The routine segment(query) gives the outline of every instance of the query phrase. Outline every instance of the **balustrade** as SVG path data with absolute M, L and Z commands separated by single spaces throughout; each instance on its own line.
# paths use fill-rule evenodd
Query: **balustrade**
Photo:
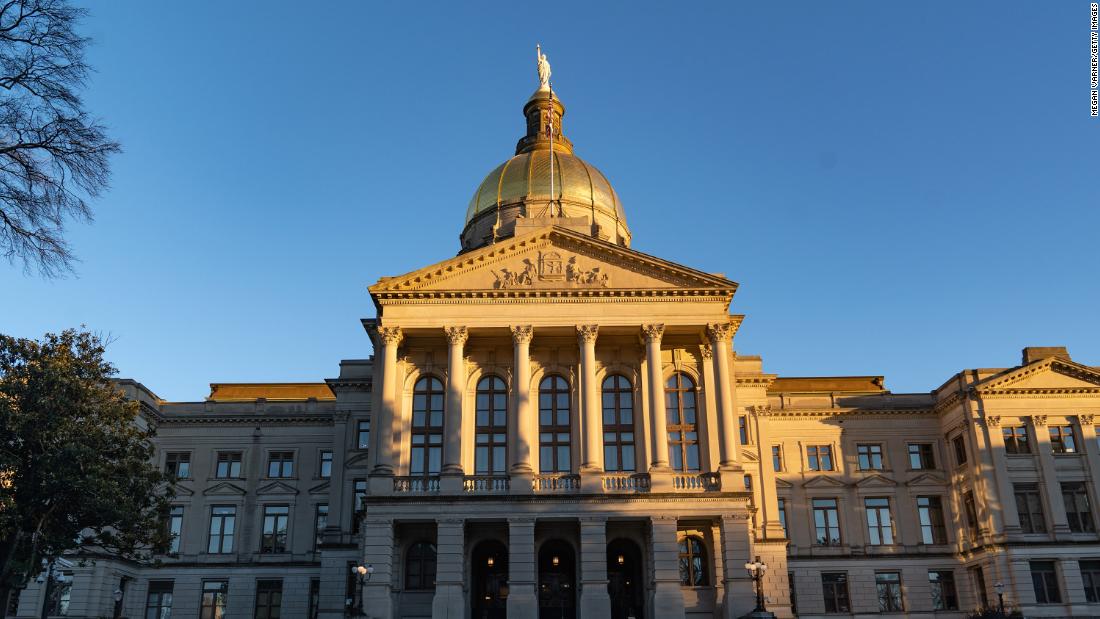
M 603 475 L 602 485 L 604 492 L 648 492 L 650 489 L 650 478 L 648 474 L 640 473 L 611 473 Z
M 510 485 L 508 476 L 494 476 L 480 475 L 478 476 L 466 476 L 464 482 L 464 491 L 471 493 L 505 493 L 509 491 Z
M 394 478 L 394 493 L 438 493 L 440 488 L 439 476 L 426 477 L 420 476 L 400 476 Z
M 576 474 L 552 473 L 554 474 L 538 474 L 534 476 L 534 488 L 535 492 L 576 492 L 580 490 L 580 476 Z
M 721 490 L 720 475 L 717 473 L 673 473 L 672 480 L 673 489 L 677 491 L 688 491 L 711 492 Z

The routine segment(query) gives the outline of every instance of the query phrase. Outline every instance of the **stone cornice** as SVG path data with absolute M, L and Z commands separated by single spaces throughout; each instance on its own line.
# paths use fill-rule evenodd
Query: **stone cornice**
M 363 379 L 327 379 L 325 381 L 333 392 L 341 392 L 362 391 L 371 392 L 373 388 L 373 381 L 369 378 Z
M 1100 373 L 1090 367 L 1055 357 L 1051 357 L 1041 361 L 1027 365 L 998 376 L 992 377 L 978 383 L 973 388 L 976 392 L 982 395 L 989 393 L 1002 393 L 1010 391 L 1038 391 L 1042 394 L 1047 391 L 1058 393 L 1079 389 L 1087 393 L 1095 392 L 1100 394 Z M 1034 375 L 1054 370 L 1054 372 L 1093 384 L 1096 387 L 1038 389 L 1012 389 L 1011 385 Z
M 423 304 L 451 304 L 458 301 L 477 304 L 517 304 L 537 302 L 544 302 L 549 299 L 555 302 L 583 303 L 604 302 L 716 302 L 729 303 L 733 295 L 714 288 L 677 288 L 671 289 L 530 289 L 470 290 L 381 291 L 374 293 L 375 299 L 388 305 Z
M 334 413 L 314 413 L 269 415 L 262 413 L 256 414 L 203 414 L 184 416 L 162 416 L 160 425 L 236 425 L 332 425 L 334 418 Z
M 1020 389 L 978 390 L 982 398 L 1027 398 L 1039 396 L 1044 397 L 1069 397 L 1092 396 L 1100 396 L 1100 387 L 1092 388 L 1080 387 L 1082 388 L 1042 388 Z
M 936 414 L 935 410 L 930 408 L 912 409 L 787 409 L 771 407 L 771 411 L 767 416 L 773 419 L 782 420 L 793 420 L 809 418 L 818 418 L 834 416 L 878 416 L 882 415 L 889 416 L 931 416 Z

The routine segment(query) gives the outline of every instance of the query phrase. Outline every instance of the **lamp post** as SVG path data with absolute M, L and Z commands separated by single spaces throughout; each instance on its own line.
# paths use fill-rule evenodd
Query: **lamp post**
M 999 614 L 1004 618 L 1004 584 L 998 581 L 994 584 L 994 588 L 998 598 Z
M 755 613 L 761 613 L 766 612 L 762 587 L 762 578 L 768 567 L 768 566 L 760 561 L 760 557 L 758 555 L 753 562 L 749 562 L 743 565 L 754 581 L 756 588 L 756 597 L 757 595 L 756 608 L 752 611 Z
M 353 576 L 356 582 L 356 599 L 353 601 L 350 597 L 347 601 L 348 611 L 348 615 L 352 617 L 351 613 L 354 609 L 355 616 L 366 616 L 363 607 L 363 587 L 370 579 L 374 570 L 372 563 L 365 565 L 353 565 L 350 569 Z

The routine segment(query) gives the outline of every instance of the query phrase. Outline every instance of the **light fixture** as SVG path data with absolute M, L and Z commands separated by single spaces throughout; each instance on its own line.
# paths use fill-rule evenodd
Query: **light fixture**
M 115 602 L 121 602 L 123 598 L 124 593 L 121 588 L 117 588 L 113 593 L 113 597 Z
M 560 562 L 560 560 L 558 556 L 553 556 L 551 562 L 554 567 L 558 567 Z
M 617 557 L 617 562 L 620 566 L 625 564 L 625 558 L 623 554 L 619 554 Z
M 487 566 L 491 567 L 495 565 L 495 561 L 494 557 L 490 556 L 491 557 L 488 557 L 486 562 Z
M 995 592 L 999 595 L 1003 594 L 1004 588 L 1004 584 L 1001 582 L 996 582 L 994 585 Z

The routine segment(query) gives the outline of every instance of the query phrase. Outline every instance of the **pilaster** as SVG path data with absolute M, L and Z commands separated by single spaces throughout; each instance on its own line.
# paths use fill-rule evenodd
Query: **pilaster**
M 728 321 L 723 323 L 712 323 L 707 326 L 707 332 L 713 348 L 715 379 L 717 383 L 717 406 L 719 414 L 720 460 L 719 471 L 740 471 L 738 448 L 738 430 L 736 405 L 733 387 L 734 379 L 731 360 L 732 350 L 730 341 L 733 331 L 732 325 Z
M 463 592 L 464 576 L 464 520 L 460 518 L 445 518 L 437 520 L 437 534 L 436 538 L 437 558 L 436 587 L 432 605 L 432 618 L 462 617 L 465 609 L 465 597 Z
M 767 540 L 785 540 L 786 536 L 778 515 L 778 499 L 776 485 L 776 478 L 771 455 L 770 431 L 769 422 L 772 408 L 768 405 L 753 406 L 752 417 L 755 423 L 755 432 L 760 455 L 759 465 L 760 481 L 754 491 L 759 493 L 762 510 L 763 538 Z
M 1042 481 L 1040 485 L 1044 493 L 1046 502 L 1050 509 L 1052 532 L 1056 539 L 1068 539 L 1071 535 L 1064 503 L 1061 493 L 1061 487 L 1057 475 L 1055 462 L 1045 415 L 1036 415 L 1031 417 L 1037 447 L 1040 458 L 1040 470 Z
M 366 517 L 361 530 L 363 539 L 363 563 L 372 565 L 374 569 L 371 579 L 363 584 L 362 597 L 363 609 L 369 609 L 371 614 L 381 617 L 393 617 L 392 582 L 393 578 L 394 528 L 392 518 Z
M 377 326 L 377 339 L 382 345 L 382 382 L 381 386 L 379 419 L 376 425 L 378 434 L 378 447 L 374 468 L 371 473 L 370 490 L 372 494 L 392 494 L 392 478 L 394 474 L 395 452 L 394 438 L 399 432 L 398 426 L 400 420 L 396 410 L 396 395 L 398 366 L 397 361 L 397 351 L 403 336 L 401 328 L 394 326 Z
M 1077 418 L 1087 463 L 1088 473 L 1092 488 L 1092 495 L 1100 502 L 1100 445 L 1097 440 L 1096 429 L 1094 425 L 1094 414 L 1080 414 Z
M 724 576 L 722 609 L 720 615 L 724 619 L 735 619 L 752 611 L 755 606 L 755 595 L 752 582 L 743 566 L 751 558 L 751 536 L 747 514 L 726 514 L 721 517 L 721 558 Z
M 653 616 L 665 619 L 685 619 L 685 609 L 683 595 L 680 589 L 679 560 L 679 543 L 677 535 L 677 519 L 672 516 L 653 516 L 650 520 L 652 563 L 654 576 Z
M 606 536 L 606 518 L 598 517 L 581 517 L 580 522 L 580 556 L 581 578 L 580 617 L 609 617 L 611 611 L 606 560 L 607 543 Z
M 506 602 L 508 615 L 514 617 L 535 617 L 539 614 L 536 591 L 536 561 L 534 535 L 535 527 L 535 518 L 509 518 L 509 594 Z
M 991 475 L 996 477 L 996 487 L 1000 495 L 1001 514 L 1004 528 L 1003 533 L 1007 535 L 1020 534 L 1022 531 L 1017 511 L 1014 504 L 1015 496 L 1008 470 L 1007 458 L 1005 452 L 1004 436 L 1000 416 L 985 415 L 985 422 L 979 432 L 983 432 L 989 449 L 983 450 L 991 455 L 992 467 Z M 988 456 L 983 452 L 983 459 Z

